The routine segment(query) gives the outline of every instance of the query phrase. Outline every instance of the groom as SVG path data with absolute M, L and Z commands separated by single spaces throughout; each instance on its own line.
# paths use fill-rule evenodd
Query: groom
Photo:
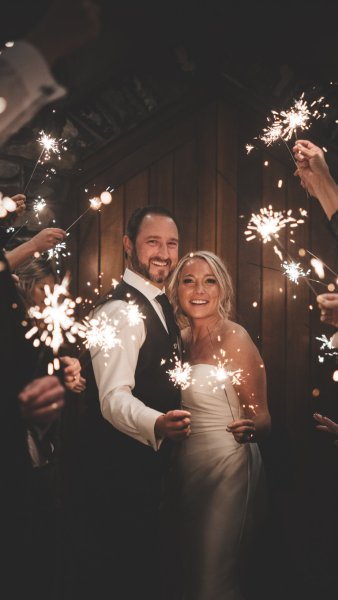
M 159 206 L 146 206 L 135 211 L 129 220 L 123 242 L 127 265 L 122 282 L 99 303 L 95 311 L 96 317 L 105 313 L 112 323 L 116 320 L 121 346 L 109 351 L 109 357 L 94 349 L 90 353 L 100 402 L 93 402 L 96 384 L 89 386 L 89 407 L 87 417 L 87 442 L 91 447 L 86 463 L 87 474 L 92 490 L 87 489 L 86 498 L 91 497 L 96 508 L 95 529 L 100 538 L 95 540 L 94 547 L 99 549 L 94 561 L 101 569 L 95 580 L 110 582 L 113 596 L 115 588 L 121 589 L 119 598 L 127 600 L 135 598 L 160 598 L 160 557 L 166 541 L 160 538 L 158 524 L 158 510 L 160 505 L 162 480 L 168 468 L 172 442 L 183 440 L 190 434 L 190 413 L 179 409 L 180 395 L 166 372 L 173 364 L 169 362 L 177 350 L 179 332 L 169 303 L 163 289 L 178 261 L 178 228 L 174 218 L 168 210 Z M 136 304 L 142 316 L 136 325 L 130 326 L 127 313 L 131 303 Z

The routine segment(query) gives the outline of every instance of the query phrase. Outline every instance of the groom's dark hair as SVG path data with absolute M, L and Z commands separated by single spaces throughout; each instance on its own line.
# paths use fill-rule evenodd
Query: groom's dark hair
M 127 224 L 126 230 L 126 234 L 134 245 L 143 220 L 145 216 L 151 214 L 163 216 L 167 216 L 173 220 L 180 234 L 180 229 L 175 217 L 167 208 L 157 205 L 149 205 L 136 209 L 132 214 Z

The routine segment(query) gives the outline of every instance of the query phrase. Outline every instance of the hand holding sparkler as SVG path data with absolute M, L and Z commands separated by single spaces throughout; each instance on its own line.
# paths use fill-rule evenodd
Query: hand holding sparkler
M 45 228 L 29 240 L 23 243 L 5 254 L 12 270 L 24 262 L 29 258 L 53 248 L 65 239 L 66 234 L 62 229 L 56 228 Z
M 336 327 L 338 327 L 338 293 L 326 293 L 324 294 L 318 295 L 316 299 L 321 313 L 320 319 L 321 321 Z
M 45 376 L 33 380 L 19 393 L 19 398 L 21 413 L 24 419 L 33 424 L 41 424 L 45 425 L 50 424 L 58 418 L 64 406 L 64 395 L 65 391 L 58 378 L 54 376 Z
M 329 220 L 338 209 L 338 187 L 331 175 L 322 149 L 307 140 L 298 140 L 293 149 L 294 154 L 297 162 L 297 169 L 295 175 L 300 177 L 302 186 L 308 191 L 310 195 L 318 199 L 322 206 Z
M 191 431 L 190 427 L 191 423 L 190 416 L 191 418 L 191 413 L 184 410 L 172 410 L 158 417 L 155 423 L 155 435 L 157 440 L 168 438 L 174 441 L 181 441 L 190 435 Z

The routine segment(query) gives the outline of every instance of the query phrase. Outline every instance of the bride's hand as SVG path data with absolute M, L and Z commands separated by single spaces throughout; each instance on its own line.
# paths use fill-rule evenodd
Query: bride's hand
M 254 422 L 252 419 L 239 419 L 231 422 L 227 425 L 227 431 L 233 434 L 236 441 L 241 444 L 246 443 L 252 443 L 256 441 L 255 436 L 256 430 Z

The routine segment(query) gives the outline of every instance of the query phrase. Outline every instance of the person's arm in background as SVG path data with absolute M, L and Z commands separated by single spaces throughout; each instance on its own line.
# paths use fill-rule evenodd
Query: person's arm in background
M 45 228 L 29 240 L 23 243 L 12 250 L 6 252 L 6 258 L 10 266 L 11 270 L 13 270 L 30 258 L 31 258 L 37 253 L 39 254 L 52 248 L 64 240 L 66 236 L 66 232 L 58 228 Z
M 96 37 L 99 28 L 98 7 L 90 0 L 55 0 L 51 5 L 42 19 L 26 36 L 23 40 L 15 41 L 13 46 L 4 48 L 0 54 L 0 145 L 2 145 L 27 122 L 45 105 L 65 95 L 66 90 L 56 82 L 50 70 L 55 62 Z
M 330 222 L 333 231 L 338 237 L 338 186 L 331 175 L 322 149 L 307 140 L 297 140 L 293 150 L 297 164 L 297 168 L 295 175 L 299 176 L 302 185 L 308 192 L 312 196 L 318 199 Z

